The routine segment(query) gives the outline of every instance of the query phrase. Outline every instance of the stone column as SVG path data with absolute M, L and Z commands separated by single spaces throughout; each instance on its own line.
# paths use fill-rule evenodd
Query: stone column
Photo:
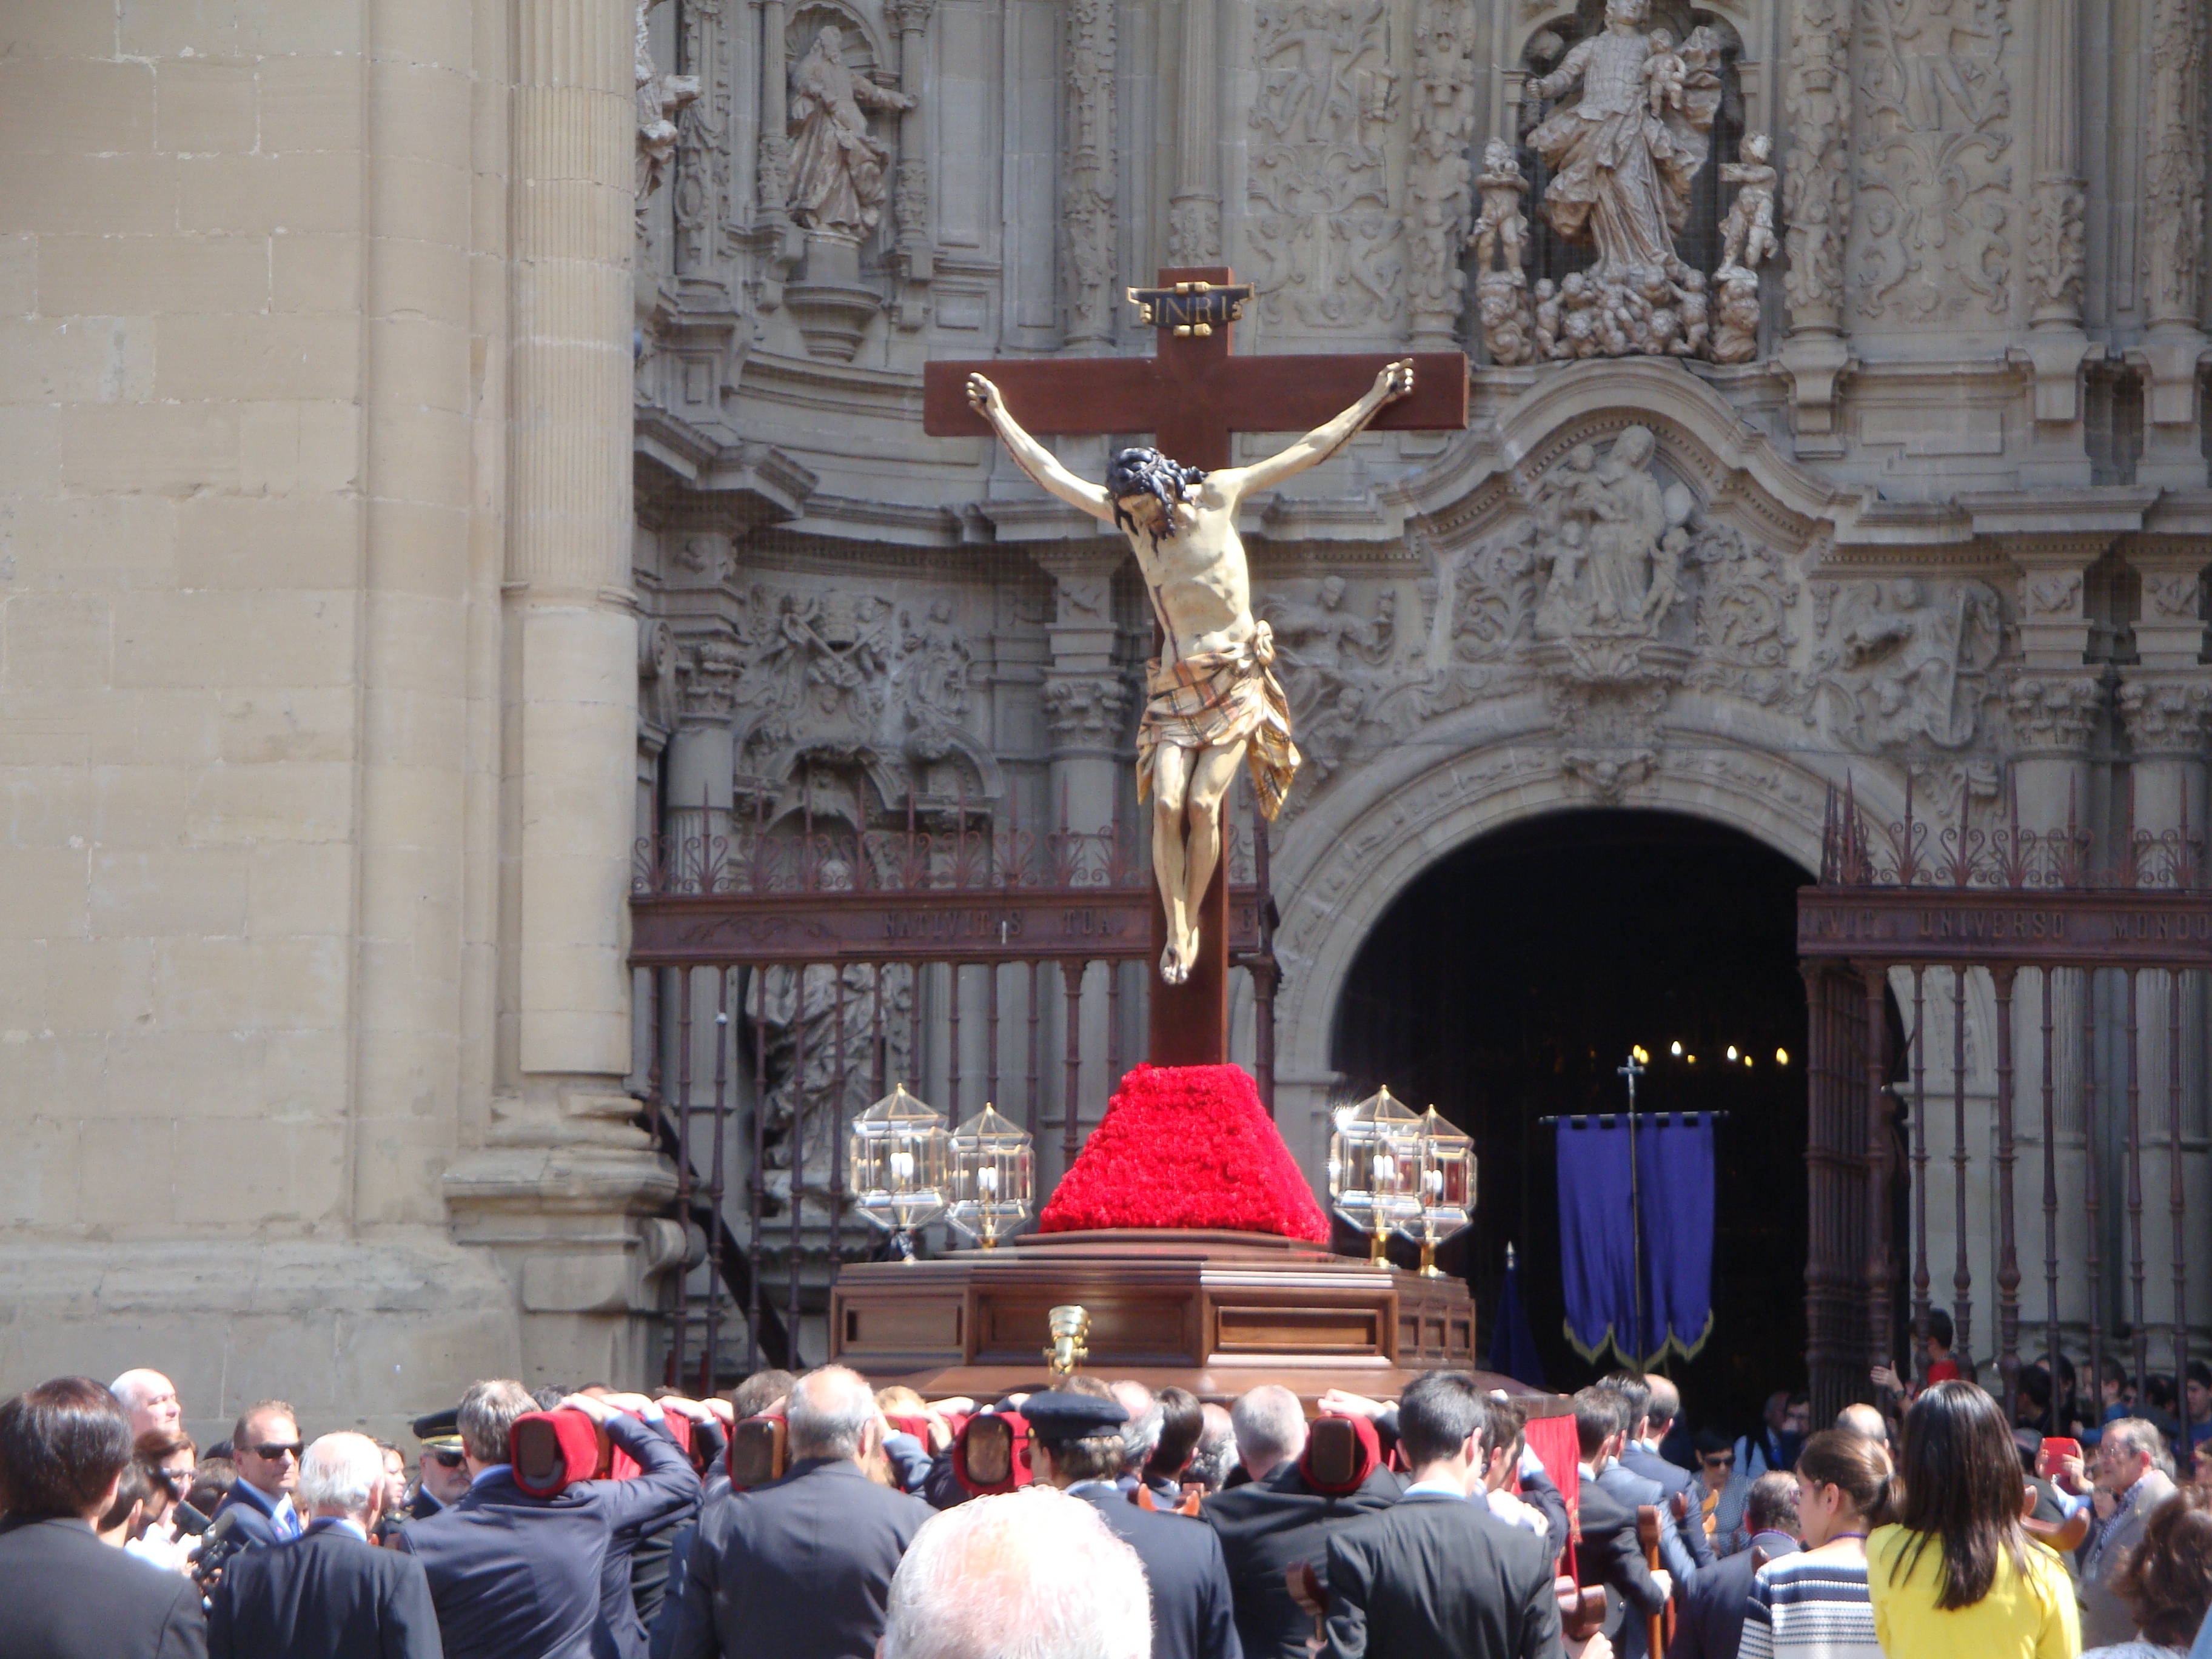
M 1121 289 L 1115 282 L 1119 238 L 1119 162 L 1115 141 L 1118 60 L 1115 0 L 1069 0 L 1062 23 L 1064 119 L 1060 155 L 1060 283 L 1065 342 L 1070 348 L 1105 346 L 1112 343 Z
M 1108 829 L 1115 822 L 1133 694 L 1115 660 L 1118 634 L 1114 615 L 1113 576 L 1127 553 L 1122 544 L 1094 541 L 1056 544 L 1035 555 L 1055 579 L 1055 614 L 1047 627 L 1049 654 L 1042 696 L 1052 744 L 1047 825 L 1085 833 Z M 1115 1079 L 1109 1075 L 1107 975 L 1114 969 L 1095 966 L 1087 974 L 1082 1003 L 1080 1051 L 1085 1058 L 1079 1097 L 1082 1108 L 1101 1113 Z M 1057 1141 L 1039 1150 L 1047 1167 L 1057 1171 Z M 1133 1023 L 1134 995 L 1125 987 L 1124 1021 Z M 1125 1062 L 1140 1057 L 1133 1045 L 1122 1045 Z M 1054 1013 L 1055 1026 L 1065 1015 L 1065 1003 Z M 1064 1026 L 1055 1035 L 1063 1053 Z
M 510 320 L 506 575 L 505 793 L 499 1066 L 487 1146 L 457 1160 L 445 1182 L 459 1238 L 491 1246 L 520 1283 L 525 1377 L 592 1373 L 642 1381 L 646 1273 L 665 1264 L 671 1228 L 641 1222 L 672 1196 L 672 1173 L 630 1121 L 637 1107 L 624 1091 L 632 1057 L 627 945 L 637 699 L 635 624 L 629 570 L 632 538 L 630 282 L 634 195 L 634 8 L 629 0 L 514 0 L 508 210 Z
M 2087 484 L 2090 475 L 2082 419 L 2081 368 L 2090 344 L 2081 324 L 2086 260 L 2087 185 L 2081 175 L 2081 91 L 2078 71 L 2079 0 L 2044 0 L 2037 11 L 2034 55 L 2034 181 L 2028 229 L 2027 261 L 2033 312 L 2026 352 L 2034 375 L 2035 455 L 2023 472 L 2028 481 L 2051 484 Z
M 1170 203 L 1167 262 L 1179 266 L 1217 263 L 1221 254 L 1221 205 L 1219 185 L 1218 0 L 1183 0 L 1174 79 L 1179 88 L 1176 156 L 1176 188 Z
M 1847 443 L 1837 428 L 1836 384 L 1850 357 L 1844 321 L 1844 252 L 1850 216 L 1850 7 L 1848 0 L 1795 0 L 1790 23 L 1790 53 L 1784 76 L 1783 102 L 1789 147 L 1781 167 L 1789 264 L 1784 276 L 1790 325 L 1779 355 L 1793 381 L 1793 416 L 1799 455 L 1842 456 Z
M 915 100 L 898 118 L 898 155 L 891 206 L 896 233 L 896 255 L 902 287 L 894 307 L 896 325 L 903 331 L 919 331 L 927 319 L 926 292 L 933 276 L 930 174 L 935 100 L 924 82 L 927 77 L 927 32 L 937 0 L 887 0 L 886 15 L 898 30 L 899 49 L 897 70 L 900 89 Z
M 670 741 L 665 787 L 666 832 L 671 844 L 669 856 L 673 879 L 682 882 L 707 878 L 715 860 L 726 857 L 734 796 L 734 757 L 731 743 L 736 682 L 743 660 L 736 648 L 721 641 L 708 640 L 685 651 L 681 665 L 681 720 Z
M 2201 0 L 2154 0 L 2151 25 L 2153 58 L 2149 106 L 2142 121 L 2146 142 L 2143 215 L 2148 329 L 2142 343 L 2126 355 L 2146 374 L 2145 447 L 2136 473 L 2139 482 L 2181 488 L 2203 488 L 2208 477 L 2199 424 L 2198 366 L 2209 345 L 2202 320 L 2205 146 L 2205 64 L 2209 22 Z

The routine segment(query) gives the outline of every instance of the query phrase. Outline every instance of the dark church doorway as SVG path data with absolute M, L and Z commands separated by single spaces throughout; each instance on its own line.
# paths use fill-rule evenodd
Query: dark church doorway
M 1510 1241 L 1519 1249 L 1522 1291 L 1549 1388 L 1569 1392 L 1617 1364 L 1609 1353 L 1595 1367 L 1577 1355 L 1564 1335 L 1553 1137 L 1541 1116 L 1624 1109 L 1624 1082 L 1615 1071 L 1638 1043 L 1651 1055 L 1638 1093 L 1640 1109 L 1728 1111 L 1717 1132 L 1712 1334 L 1696 1358 L 1663 1366 L 1682 1386 L 1691 1425 L 1745 1432 L 1771 1390 L 1805 1384 L 1805 1264 L 1808 1243 L 1806 998 L 1795 954 L 1796 890 L 1812 876 L 1751 836 L 1698 818 L 1650 811 L 1581 810 L 1541 816 L 1480 839 L 1436 864 L 1403 892 L 1361 947 L 1337 1012 L 1334 1062 L 1361 1094 L 1382 1083 L 1417 1111 L 1431 1103 L 1474 1137 L 1479 1161 L 1474 1224 L 1440 1255 L 1440 1266 L 1466 1276 L 1477 1300 L 1482 1352 L 1486 1353 Z

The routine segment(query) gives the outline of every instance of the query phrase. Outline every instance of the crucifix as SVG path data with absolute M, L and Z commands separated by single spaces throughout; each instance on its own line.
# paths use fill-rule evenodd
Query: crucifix
M 1626 1081 L 1628 1106 L 1627 1119 L 1631 1194 L 1632 1256 L 1635 1291 L 1635 1329 L 1632 1340 L 1636 1352 L 1632 1363 L 1640 1364 L 1646 1348 L 1644 1291 L 1641 1264 L 1641 1235 L 1640 1196 L 1636 1150 L 1638 1116 L 1636 1107 L 1637 1081 L 1648 1069 L 1641 1061 L 1639 1050 L 1632 1048 L 1625 1065 L 1615 1069 Z
M 1152 357 L 927 363 L 924 430 L 940 436 L 996 434 L 1027 473 L 1049 492 L 1123 531 L 1138 560 L 1160 634 L 1139 743 L 1139 792 L 1155 795 L 1153 854 L 1159 902 L 1154 911 L 1148 1057 L 1154 1065 L 1219 1064 L 1227 1060 L 1227 883 L 1221 857 L 1221 807 L 1239 763 L 1249 765 L 1269 817 L 1298 763 L 1280 692 L 1271 672 L 1272 630 L 1251 616 L 1249 574 L 1235 517 L 1245 498 L 1326 459 L 1362 428 L 1454 430 L 1466 426 L 1468 371 L 1462 354 L 1231 356 L 1232 328 L 1252 293 L 1225 268 L 1163 269 L 1157 287 L 1127 293 L 1158 337 Z M 1033 435 L 1149 434 L 1157 447 L 1118 451 L 1102 487 L 1070 474 Z M 1307 435 L 1273 456 L 1240 469 L 1230 466 L 1235 432 L 1303 431 Z

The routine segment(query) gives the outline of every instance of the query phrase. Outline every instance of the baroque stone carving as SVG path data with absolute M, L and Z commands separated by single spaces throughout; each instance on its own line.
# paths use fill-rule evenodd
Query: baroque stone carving
M 1524 209 L 1529 188 L 1510 145 L 1495 138 L 1486 145 L 1483 170 L 1477 181 L 1482 208 L 1467 242 L 1476 256 L 1479 325 L 1493 363 L 1510 365 L 1530 362 L 1538 353 L 1529 308 L 1525 266 L 1530 246 L 1529 224 Z
M 2079 179 L 2054 176 L 2038 179 L 2031 206 L 2027 259 L 2032 302 L 2039 308 L 2057 308 L 2078 316 L 2081 308 L 2086 270 L 2087 185 Z
M 898 676 L 909 728 L 908 752 L 924 761 L 940 761 L 953 751 L 952 732 L 966 723 L 969 710 L 969 682 L 974 656 L 956 623 L 952 601 L 942 598 L 932 600 L 918 620 L 912 611 L 901 614 L 901 662 Z
M 2009 306 L 2011 276 L 2011 88 L 2002 63 L 2009 0 L 1865 0 L 1860 8 L 1860 58 L 1855 76 L 1858 216 L 1854 292 L 1859 310 L 1867 318 L 1914 323 L 1951 323 L 1976 312 L 2002 317 Z
M 2079 754 L 2094 735 L 2103 708 L 2103 688 L 2098 678 L 2090 674 L 2016 675 L 2006 688 L 2006 706 L 2017 751 Z
M 1850 131 L 1849 7 L 1846 0 L 1796 0 L 1782 97 L 1791 135 L 1791 169 L 1783 182 L 1789 256 L 1784 283 L 1794 325 L 1832 327 L 1840 320 L 1844 293 L 1844 241 L 1850 211 Z
M 1717 274 L 1723 276 L 1736 270 L 1755 270 L 1779 249 L 1774 219 L 1774 191 L 1778 173 L 1769 162 L 1772 143 L 1765 133 L 1750 133 L 1741 141 L 1740 161 L 1723 164 L 1718 171 L 1723 185 L 1736 185 L 1736 193 L 1722 226 L 1723 252 Z
M 924 766 L 955 754 L 983 752 L 968 727 L 973 659 L 948 599 L 897 612 L 890 600 L 834 586 L 818 592 L 777 592 L 757 584 L 740 596 L 734 644 L 710 641 L 695 648 L 686 682 L 686 699 L 721 699 L 732 716 L 738 769 L 755 789 L 774 789 L 805 758 L 849 761 L 882 769 Z
M 1805 719 L 1813 725 L 1826 710 L 1839 735 L 1862 748 L 1959 750 L 1975 740 L 1990 692 L 1988 675 L 2002 644 L 2002 611 L 1996 591 L 1984 581 L 1966 580 L 1933 588 L 1915 577 L 1815 584 L 1816 619 L 1822 641 L 1808 666 Z
M 1119 292 L 1115 283 L 1118 192 L 1115 83 L 1117 69 L 1116 14 L 1114 0 L 1071 0 L 1065 15 L 1064 85 L 1066 122 L 1061 161 L 1061 289 L 1068 344 L 1108 344 L 1113 338 Z
M 645 202 L 659 188 L 677 153 L 680 133 L 677 118 L 700 97 L 701 85 L 698 76 L 661 74 L 652 61 L 648 15 L 659 0 L 639 0 L 635 12 L 635 69 L 637 139 L 635 184 L 638 234 L 645 234 Z
M 2193 573 L 2168 574 L 2144 571 L 2140 577 L 2142 601 L 2153 617 L 2162 620 L 2194 621 L 2199 617 L 2202 590 L 2200 577 Z
M 1376 598 L 1372 616 L 1347 606 L 1348 585 L 1341 575 L 1324 577 L 1312 603 L 1272 594 L 1264 609 L 1274 631 L 1279 668 L 1310 784 L 1320 785 L 1352 756 L 1364 726 L 1374 718 L 1384 693 L 1402 678 L 1385 672 L 1397 638 L 1395 595 L 1387 590 Z
M 1248 185 L 1250 240 L 1261 263 L 1255 282 L 1264 318 L 1313 329 L 1395 320 L 1401 307 L 1401 271 L 1395 251 L 1400 226 L 1393 202 L 1384 135 L 1396 100 L 1387 0 L 1294 0 L 1259 8 L 1254 53 L 1260 84 L 1248 119 L 1254 133 Z
M 1042 692 L 1048 726 L 1055 744 L 1062 748 L 1118 749 L 1127 729 L 1127 716 L 1132 700 L 1130 688 L 1119 675 L 1056 675 L 1048 678 Z
M 1464 282 L 1458 258 L 1468 212 L 1470 170 L 1466 151 L 1474 130 L 1473 62 L 1462 9 L 1451 0 L 1423 0 L 1414 22 L 1413 135 L 1406 180 L 1409 203 L 1407 295 L 1416 344 L 1448 345 L 1458 331 Z M 1517 265 L 1521 238 L 1512 237 L 1508 257 Z
M 789 119 L 792 139 L 787 205 L 793 221 L 807 228 L 860 239 L 878 224 L 886 199 L 884 176 L 891 150 L 868 131 L 867 110 L 902 111 L 915 106 L 913 97 L 881 84 L 847 66 L 842 32 L 836 26 L 823 26 L 792 72 Z
M 2138 755 L 2181 755 L 2202 759 L 2212 738 L 2212 683 L 2195 674 L 2185 678 L 2148 679 L 2129 678 L 2118 687 L 2118 700 L 2129 738 Z
M 1630 351 L 1685 354 L 1685 311 L 1705 312 L 1705 279 L 1678 258 L 1674 240 L 1687 222 L 1692 180 L 1707 159 L 1711 126 L 1723 99 L 1720 38 L 1710 26 L 1695 27 L 1678 46 L 1668 29 L 1644 30 L 1649 0 L 1607 0 L 1601 32 L 1576 44 L 1553 70 L 1530 82 L 1534 95 L 1553 105 L 1527 139 L 1550 171 L 1540 208 L 1554 231 L 1570 243 L 1595 248 L 1597 263 L 1559 285 L 1560 326 L 1552 330 L 1552 356 L 1617 356 Z
M 2204 238 L 2204 82 L 2208 22 L 2201 0 L 2157 0 L 2148 38 L 2155 43 L 2148 121 L 2149 150 L 2144 174 L 2145 222 L 2148 228 L 2148 301 L 2152 325 L 2194 329 L 2200 325 Z
M 763 1179 L 770 1199 L 787 1213 L 794 1198 L 826 1222 L 841 1129 L 866 1108 L 873 1088 L 880 1041 L 884 1078 L 909 1073 L 914 969 L 903 964 L 836 966 L 815 963 L 799 969 L 780 964 L 758 969 L 749 975 L 744 1009 L 763 1048 L 763 1066 L 769 1086 L 763 1109 L 765 1166 Z M 824 860 L 817 876 L 824 890 L 845 890 L 854 884 L 853 871 L 842 859 Z

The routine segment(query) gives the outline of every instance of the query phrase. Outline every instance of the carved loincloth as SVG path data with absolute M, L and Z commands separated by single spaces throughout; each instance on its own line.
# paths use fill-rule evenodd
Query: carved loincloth
M 1140 803 L 1150 794 L 1157 749 L 1163 744 L 1193 750 L 1248 740 L 1247 764 L 1261 807 L 1270 821 L 1275 817 L 1302 759 L 1292 740 L 1287 700 L 1269 667 L 1275 656 L 1272 627 L 1261 621 L 1250 641 L 1164 665 L 1156 658 L 1148 663 L 1148 700 L 1141 717 L 1138 736 L 1138 793 Z

